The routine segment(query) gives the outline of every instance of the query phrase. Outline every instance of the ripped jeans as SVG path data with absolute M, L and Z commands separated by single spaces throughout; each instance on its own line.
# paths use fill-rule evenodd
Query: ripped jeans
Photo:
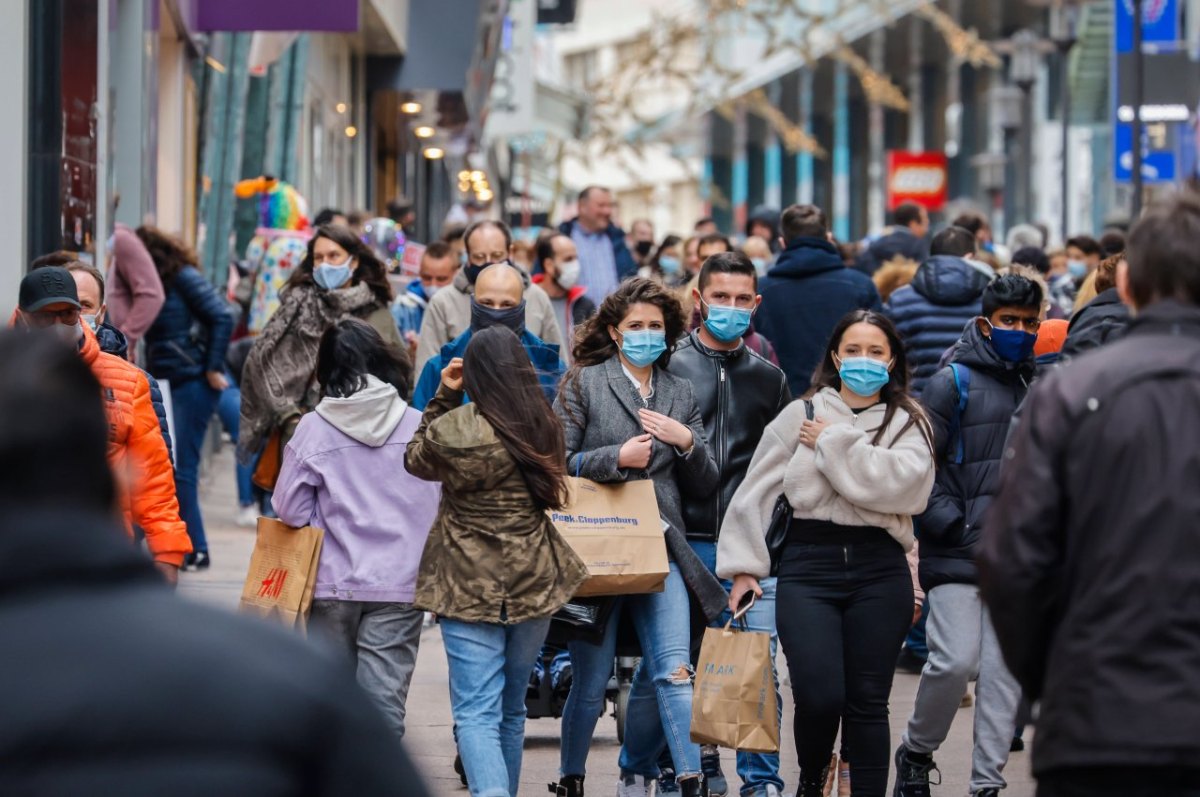
M 650 668 L 635 679 L 635 687 L 630 696 L 624 742 L 620 757 L 621 771 L 655 778 L 659 771 L 656 758 L 664 731 L 679 779 L 700 773 L 700 747 L 690 741 L 692 670 L 690 659 L 690 613 L 687 589 L 675 563 L 671 564 L 664 592 L 622 597 L 600 645 L 572 641 L 570 648 L 573 670 L 572 688 L 564 710 L 562 725 L 561 775 L 583 775 L 594 730 L 604 708 L 604 694 L 613 671 L 619 611 L 633 622 L 642 650 L 641 668 Z

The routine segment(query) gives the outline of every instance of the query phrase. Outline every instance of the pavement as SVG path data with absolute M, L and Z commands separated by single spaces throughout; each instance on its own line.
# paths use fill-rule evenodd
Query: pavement
M 232 447 L 227 444 L 207 462 L 202 480 L 202 502 L 213 566 L 204 573 L 181 573 L 179 592 L 186 597 L 235 611 L 254 544 L 255 531 L 235 526 L 237 503 L 233 472 Z M 405 744 L 435 794 L 460 797 L 466 794 L 452 768 L 455 755 L 448 690 L 447 664 L 438 627 L 434 626 L 425 630 L 409 698 Z M 546 784 L 557 779 L 560 721 L 552 719 L 528 720 L 520 795 L 546 795 Z M 967 793 L 972 747 L 973 708 L 960 709 L 949 738 L 936 755 L 943 783 L 932 788 L 934 797 L 961 797 Z M 609 714 L 599 722 L 589 758 L 588 787 L 593 795 L 608 795 L 617 778 L 619 746 L 609 704 Z M 897 672 L 890 705 L 893 750 L 897 744 L 913 705 L 919 677 Z M 1033 797 L 1036 786 L 1029 769 L 1029 752 L 1013 753 L 1005 773 L 1010 786 L 1002 793 L 1008 797 Z M 787 792 L 794 792 L 797 770 L 792 728 L 793 711 L 789 691 L 785 686 L 782 749 L 782 768 Z M 723 750 L 723 767 L 734 795 L 737 784 L 733 751 Z M 786 674 L 786 664 L 780 655 L 781 675 Z M 1027 745 L 1033 738 L 1032 729 L 1026 732 Z

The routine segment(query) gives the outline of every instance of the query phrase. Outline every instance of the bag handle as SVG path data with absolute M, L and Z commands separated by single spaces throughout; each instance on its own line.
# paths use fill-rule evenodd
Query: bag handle
M 742 625 L 745 625 L 744 617 L 748 612 L 756 603 L 757 597 L 753 592 L 748 592 L 750 599 L 745 605 L 737 609 L 726 624 L 724 628 L 725 633 L 730 633 L 732 624 L 736 621 L 740 621 Z

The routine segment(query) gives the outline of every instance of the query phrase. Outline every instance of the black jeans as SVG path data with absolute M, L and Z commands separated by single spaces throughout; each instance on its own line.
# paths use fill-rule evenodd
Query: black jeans
M 1056 770 L 1039 777 L 1037 797 L 1200 797 L 1200 770 L 1145 766 L 1136 768 L 1114 767 L 1104 767 Z
M 897 657 L 911 622 L 914 604 L 912 582 L 902 546 L 880 531 L 880 541 L 846 544 L 806 544 L 789 541 L 783 553 L 778 574 L 777 619 L 779 639 L 787 660 L 795 703 L 794 731 L 800 767 L 805 778 L 816 778 L 830 760 L 839 724 L 844 719 L 843 740 L 852 757 L 852 794 L 856 797 L 884 797 L 890 768 L 890 735 L 888 705 Z

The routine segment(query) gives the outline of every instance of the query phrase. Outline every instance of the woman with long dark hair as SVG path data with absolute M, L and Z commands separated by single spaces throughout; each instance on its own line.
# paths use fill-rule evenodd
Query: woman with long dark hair
M 536 373 L 517 336 L 506 327 L 493 326 L 474 333 L 462 359 L 453 359 L 442 372 L 442 382 L 406 452 L 407 471 L 421 478 L 442 483 L 442 500 L 420 564 L 415 605 L 439 615 L 449 666 L 451 698 L 459 750 L 472 797 L 517 795 L 521 766 L 526 688 L 553 613 L 568 601 L 587 576 L 587 569 L 550 522 L 545 510 L 563 507 L 568 489 L 562 428 L 539 385 Z M 473 403 L 462 404 L 465 389 Z
M 152 257 L 166 296 L 161 310 L 145 336 L 147 369 L 154 378 L 170 385 L 175 447 L 175 483 L 181 518 L 186 524 L 194 551 L 185 558 L 184 569 L 198 570 L 209 567 L 210 559 L 198 492 L 199 468 L 204 438 L 222 392 L 228 387 L 225 371 L 225 358 L 235 320 L 221 296 L 200 271 L 196 254 L 181 241 L 152 227 L 142 226 L 135 232 Z
M 343 318 L 361 318 L 374 327 L 388 346 L 405 347 L 389 308 L 392 295 L 385 268 L 373 252 L 347 226 L 329 225 L 318 228 L 309 243 L 306 257 L 296 269 L 281 294 L 281 305 L 256 339 L 243 368 L 241 385 L 242 401 L 238 446 L 239 456 L 244 462 L 255 458 L 275 429 L 280 429 L 283 442 L 290 436 L 299 417 L 313 408 L 320 399 L 316 376 L 318 345 L 325 330 Z
M 618 795 L 644 796 L 658 773 L 658 746 L 665 731 L 678 782 L 685 796 L 702 794 L 700 748 L 690 740 L 691 688 L 689 590 L 709 620 L 722 613 L 726 593 L 686 542 L 681 507 L 685 496 L 703 496 L 717 486 L 718 473 L 706 440 L 702 419 L 689 382 L 666 371 L 673 344 L 686 331 L 680 304 L 664 287 L 645 278 L 624 281 L 577 334 L 573 365 L 554 404 L 565 430 L 568 472 L 599 483 L 652 479 L 672 562 L 663 593 L 618 597 L 614 618 L 624 609 L 637 633 L 644 654 L 629 702 Z M 586 760 L 614 659 L 618 622 L 612 620 L 598 645 L 575 640 L 570 646 L 574 678 L 563 716 L 559 795 L 582 795 Z
M 309 627 L 328 638 L 354 662 L 359 683 L 375 701 L 399 737 L 404 735 L 407 693 L 415 666 L 424 613 L 412 606 L 420 557 L 436 512 L 438 487 L 405 471 L 404 455 L 422 416 L 403 400 L 412 387 L 412 368 L 404 351 L 386 345 L 380 335 L 361 319 L 343 319 L 327 330 L 320 341 L 317 374 L 323 397 L 313 412 L 302 418 L 286 448 L 272 503 L 281 521 L 294 527 L 313 525 L 325 530 Z
M 733 581 L 729 602 L 735 608 L 748 593 L 762 594 L 757 581 L 771 574 L 772 556 L 765 537 L 778 499 L 785 498 L 793 513 L 778 565 L 777 618 L 779 638 L 787 658 L 795 703 L 795 736 L 801 772 L 800 797 L 822 796 L 839 720 L 852 761 L 853 797 L 883 797 L 887 786 L 890 744 L 888 706 L 896 658 L 914 615 L 914 586 L 905 553 L 914 546 L 912 516 L 924 511 L 934 480 L 932 433 L 922 410 L 908 394 L 909 375 L 904 346 L 893 324 L 881 314 L 862 310 L 849 313 L 836 327 L 814 379 L 815 389 L 805 400 L 792 403 L 767 427 L 744 481 L 731 501 L 718 538 L 717 573 Z

